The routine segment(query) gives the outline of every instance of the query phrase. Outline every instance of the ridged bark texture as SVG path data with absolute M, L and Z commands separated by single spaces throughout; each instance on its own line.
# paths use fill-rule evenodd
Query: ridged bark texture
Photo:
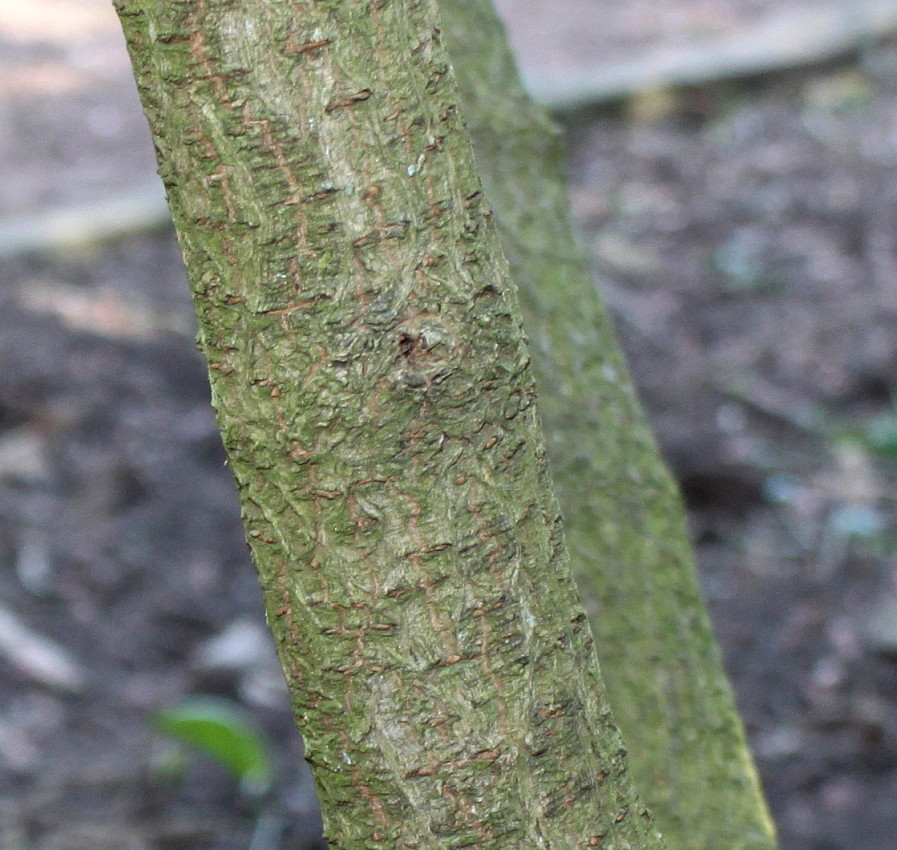
M 118 4 L 191 282 L 223 438 L 240 492 L 246 529 L 324 809 L 328 836 L 334 848 L 659 848 L 663 846 L 629 781 L 620 739 L 604 699 L 591 633 L 574 586 L 547 471 L 515 294 L 460 118 L 457 88 L 439 37 L 435 0 L 119 0 Z
M 634 392 L 632 381 L 570 222 L 561 137 L 545 112 L 528 99 L 520 84 L 501 24 L 488 0 L 441 0 L 446 43 L 460 83 L 463 110 L 485 186 L 521 298 L 525 327 L 530 337 L 542 416 L 573 565 L 597 641 L 599 657 L 614 713 L 629 749 L 633 777 L 671 849 L 771 850 L 777 844 L 699 589 L 679 494 L 658 452 Z

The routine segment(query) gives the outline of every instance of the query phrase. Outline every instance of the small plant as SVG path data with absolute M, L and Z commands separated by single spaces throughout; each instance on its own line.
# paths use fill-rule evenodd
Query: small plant
M 240 708 L 225 700 L 206 696 L 189 697 L 176 706 L 162 712 L 155 719 L 155 727 L 181 744 L 199 751 L 215 760 L 230 772 L 239 783 L 241 791 L 253 804 L 255 811 L 255 826 L 248 850 L 277 850 L 280 846 L 285 820 L 270 799 L 274 773 L 274 768 L 268 741 L 264 733 Z
M 216 760 L 236 778 L 244 795 L 258 799 L 270 789 L 273 777 L 273 766 L 267 741 L 263 733 L 242 710 L 227 701 L 211 697 L 191 697 L 155 717 L 155 726 L 160 731 Z

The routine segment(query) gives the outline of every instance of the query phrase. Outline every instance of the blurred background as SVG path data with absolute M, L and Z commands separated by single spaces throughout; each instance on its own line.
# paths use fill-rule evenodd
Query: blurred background
M 686 496 L 705 591 L 785 850 L 890 850 L 897 838 L 897 2 L 878 0 L 499 0 L 528 86 L 557 114 L 569 138 L 571 198 L 602 293 L 613 312 L 650 419 Z M 317 822 L 240 528 L 238 507 L 210 409 L 205 373 L 193 343 L 192 308 L 116 18 L 107 0 L 4 0 L 0 8 L 0 847 L 4 850 L 266 850 L 310 847 Z M 159 714 L 197 694 L 217 696 L 241 711 L 274 754 L 262 767 L 273 775 L 254 787 L 240 767 L 181 752 L 157 729 Z

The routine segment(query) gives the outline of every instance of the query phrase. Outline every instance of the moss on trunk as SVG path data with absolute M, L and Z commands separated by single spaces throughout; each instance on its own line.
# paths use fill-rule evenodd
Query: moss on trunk
M 503 245 L 520 291 L 525 327 L 530 338 L 551 466 L 558 490 L 572 562 L 597 641 L 599 658 L 614 712 L 629 747 L 633 775 L 670 847 L 685 848 L 775 848 L 775 837 L 699 589 L 679 494 L 658 452 L 638 402 L 628 370 L 571 225 L 561 135 L 544 110 L 531 102 L 521 87 L 500 22 L 488 0 L 441 0 L 447 45 L 459 80 L 464 110 L 487 195 L 494 208 Z
M 547 470 L 515 290 L 474 165 L 432 0 L 309 0 L 290 4 L 245 0 L 119 0 L 118 4 L 196 301 L 202 347 L 209 362 L 213 397 L 293 702 L 320 789 L 329 838 L 334 848 L 658 848 L 662 846 L 627 775 L 625 754 L 604 697 L 591 636 L 573 581 Z

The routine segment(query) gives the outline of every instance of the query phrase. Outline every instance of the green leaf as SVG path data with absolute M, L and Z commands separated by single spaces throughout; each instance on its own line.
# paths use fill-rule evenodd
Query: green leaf
M 158 729 L 195 748 L 218 761 L 238 779 L 244 792 L 251 795 L 260 795 L 269 788 L 273 777 L 273 768 L 265 737 L 255 724 L 239 708 L 224 700 L 208 697 L 193 697 L 155 717 L 155 724 Z

